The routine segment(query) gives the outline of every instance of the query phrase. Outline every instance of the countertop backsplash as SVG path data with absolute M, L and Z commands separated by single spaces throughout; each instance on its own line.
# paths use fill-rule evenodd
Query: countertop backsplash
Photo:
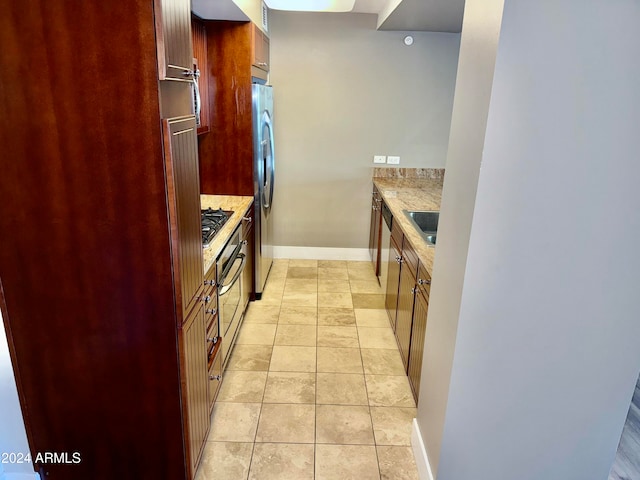
M 445 170 L 444 168 L 405 168 L 373 167 L 373 178 L 416 178 L 436 180 L 443 181 Z

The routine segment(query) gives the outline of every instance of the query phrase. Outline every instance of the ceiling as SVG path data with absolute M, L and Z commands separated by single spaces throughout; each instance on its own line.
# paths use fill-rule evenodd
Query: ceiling
M 378 18 L 378 30 L 457 32 L 461 31 L 464 6 L 464 0 L 356 0 L 353 12 L 358 13 L 380 14 Z M 233 0 L 192 0 L 192 9 L 199 17 L 207 19 L 245 20 L 249 19 Z M 385 13 L 391 11 L 385 18 L 381 18 Z

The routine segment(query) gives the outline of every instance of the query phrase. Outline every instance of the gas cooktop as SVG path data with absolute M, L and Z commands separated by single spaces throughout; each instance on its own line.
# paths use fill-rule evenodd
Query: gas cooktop
M 201 210 L 202 230 L 202 242 L 204 248 L 208 248 L 210 245 L 213 239 L 233 213 L 232 211 L 225 211 L 221 209 L 216 210 L 209 208 L 205 210 Z

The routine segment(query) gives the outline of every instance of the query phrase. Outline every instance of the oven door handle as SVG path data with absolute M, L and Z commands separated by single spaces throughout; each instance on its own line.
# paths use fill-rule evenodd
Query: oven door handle
M 233 286 L 240 277 L 241 273 L 243 272 L 246 261 L 246 255 L 243 253 L 239 253 L 236 258 L 235 263 L 239 258 L 241 261 L 241 263 L 233 277 L 229 283 L 225 285 L 223 282 L 226 278 L 218 285 L 219 289 L 219 295 L 221 296 L 228 292 Z

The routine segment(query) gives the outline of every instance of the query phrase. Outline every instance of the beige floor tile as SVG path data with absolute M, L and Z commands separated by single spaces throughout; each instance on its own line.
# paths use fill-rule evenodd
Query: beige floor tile
M 382 294 L 356 293 L 352 293 L 352 299 L 354 308 L 364 308 L 381 309 L 385 308 L 385 296 Z
M 332 268 L 347 269 L 347 263 L 346 261 L 338 260 L 319 260 L 318 263 L 318 267 L 321 268 Z
M 329 445 L 317 444 L 315 462 L 316 463 L 315 476 L 315 480 L 375 480 L 380 478 L 379 473 L 376 451 L 375 446 L 347 445 Z
M 316 418 L 315 405 L 311 404 L 268 404 L 264 403 L 262 407 L 256 438 L 256 442 L 293 443 L 314 443 L 315 421 Z
M 273 350 L 270 367 L 270 371 L 299 372 L 307 372 L 311 373 L 316 371 L 316 347 L 306 346 L 281 346 L 275 345 Z
M 374 406 L 401 407 L 414 408 L 415 404 L 407 376 L 368 375 L 366 375 L 366 382 L 369 401 L 369 405 Z
M 290 292 L 285 292 L 282 299 L 282 306 L 301 306 L 316 307 L 318 299 L 318 294 L 314 292 L 312 293 Z
M 389 446 L 377 446 L 377 450 L 381 480 L 420 480 L 411 447 Z
M 291 325 L 279 324 L 277 330 L 275 340 L 275 345 L 304 346 L 316 346 L 316 325 Z
M 318 316 L 317 313 L 317 307 L 291 306 L 282 306 L 280 310 L 279 324 L 312 325 L 316 325 Z
M 267 376 L 267 371 L 227 371 L 224 375 L 224 379 L 217 398 L 217 402 L 262 402 Z
M 317 405 L 316 410 L 316 418 L 317 422 L 316 431 L 316 443 L 344 444 L 361 444 L 370 445 L 374 444 L 374 438 L 370 413 L 368 406 Z
M 304 279 L 290 278 L 286 280 L 284 288 L 284 294 L 291 293 L 316 293 L 318 290 L 318 283 L 317 279 Z
M 318 266 L 318 260 L 304 259 L 290 259 L 289 262 L 289 267 L 310 267 L 317 268 Z
M 264 290 L 261 297 L 262 298 L 258 301 L 262 304 L 275 305 L 280 305 L 282 302 L 283 290 L 271 291 L 273 290 Z
M 390 323 L 388 314 L 386 309 L 354 309 L 354 313 L 356 318 L 356 323 L 358 327 L 369 327 L 390 328 Z
M 316 375 L 312 373 L 278 372 L 269 372 L 263 402 L 268 403 L 315 403 Z
M 277 282 L 282 284 L 282 288 L 287 276 L 288 267 L 283 267 L 276 269 L 272 268 L 268 275 L 266 286 L 269 286 L 270 283 Z
M 356 326 L 355 317 L 353 309 L 347 308 L 340 308 L 324 307 L 320 306 L 318 309 L 318 325 L 325 326 Z
M 242 326 L 236 340 L 236 345 L 273 345 L 276 331 L 277 325 L 267 324 L 248 324 Z
M 356 348 L 342 348 L 318 347 L 317 352 L 317 371 L 325 373 L 363 373 L 362 361 L 361 360 L 360 349 Z
M 367 392 L 363 375 L 355 374 L 325 373 L 317 373 L 317 387 L 316 404 L 347 405 L 367 405 Z
M 397 343 L 394 334 L 390 327 L 385 328 L 365 327 L 359 327 L 358 325 L 357 330 L 358 330 L 359 342 L 360 347 L 364 349 L 374 349 L 378 348 L 383 349 L 397 349 Z
M 405 375 L 405 372 L 403 363 L 397 348 L 391 349 L 360 349 L 365 374 L 388 375 Z
M 375 278 L 368 280 L 350 280 L 350 289 L 352 293 L 378 294 L 384 294 L 383 290 Z
M 349 280 L 348 270 L 340 268 L 322 268 L 318 267 L 318 281 L 325 280 Z
M 328 292 L 343 292 L 345 293 L 350 291 L 350 284 L 348 280 L 342 279 L 334 279 L 326 277 L 319 278 L 317 287 L 319 293 Z
M 315 267 L 295 267 L 289 266 L 287 273 L 287 279 L 317 279 L 318 275 L 318 269 Z
M 358 336 L 356 327 L 344 326 L 318 326 L 318 335 L 317 346 L 333 347 L 349 347 L 356 348 L 359 346 L 358 341 Z
M 235 345 L 232 353 L 226 368 L 227 371 L 243 370 L 246 371 L 268 371 L 273 348 L 271 345 L 267 346 L 263 345 Z
M 213 411 L 211 421 L 211 428 L 209 436 L 209 441 L 254 442 L 261 407 L 261 403 L 236 403 L 216 402 Z
M 250 302 L 243 322 L 245 324 L 255 323 L 270 324 L 278 323 L 280 309 L 280 305 L 273 305 L 263 304 L 259 302 Z
M 314 445 L 300 444 L 274 443 L 259 443 L 255 445 L 249 475 L 249 480 L 314 480 Z
M 370 272 L 374 276 L 373 263 L 367 259 L 366 261 L 347 261 L 347 268 L 351 271 L 363 271 Z
M 197 472 L 196 480 L 234 480 L 247 478 L 249 471 L 253 448 L 253 443 L 231 442 L 207 442 L 205 445 L 200 466 Z
M 329 292 L 318 292 L 318 305 L 323 307 L 346 308 L 353 308 L 352 298 L 350 293 Z
M 416 408 L 371 407 L 371 414 L 376 444 L 379 445 L 392 445 L 411 446 L 411 441 L 412 422 L 416 415 Z
M 373 269 L 369 270 L 361 269 L 348 269 L 348 275 L 350 282 L 355 281 L 375 281 L 376 278 L 374 274 Z
M 280 293 L 284 290 L 286 279 L 286 269 L 284 275 L 271 277 L 271 273 L 265 286 L 263 293 L 271 293 L 271 292 L 275 293 L 280 292 Z

